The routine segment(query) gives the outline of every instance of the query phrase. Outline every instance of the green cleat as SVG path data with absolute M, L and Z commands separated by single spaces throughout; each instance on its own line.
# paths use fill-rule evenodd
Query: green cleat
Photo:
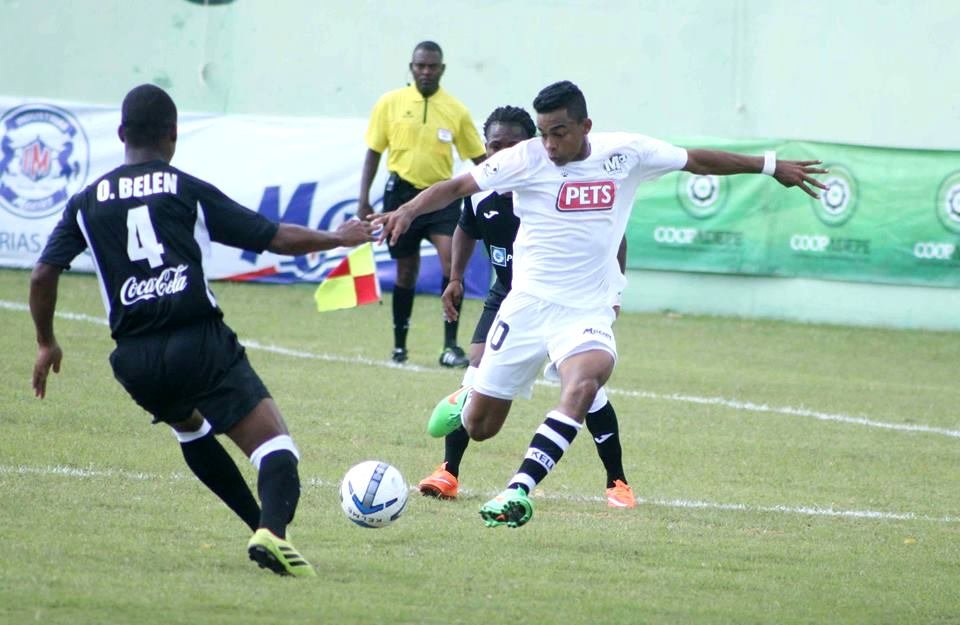
M 291 543 L 274 535 L 271 531 L 265 528 L 260 528 L 254 534 L 248 544 L 249 557 L 262 568 L 266 568 L 280 575 L 285 575 L 301 577 L 315 577 L 316 573 L 313 568 L 298 552 Z
M 434 409 L 428 422 L 427 430 L 431 437 L 442 438 L 461 427 L 461 416 L 463 408 L 470 391 L 470 386 L 464 386 L 448 397 L 441 400 Z
M 522 526 L 533 517 L 533 503 L 521 488 L 514 488 L 505 490 L 481 507 L 480 514 L 488 528 L 503 525 L 513 528 Z

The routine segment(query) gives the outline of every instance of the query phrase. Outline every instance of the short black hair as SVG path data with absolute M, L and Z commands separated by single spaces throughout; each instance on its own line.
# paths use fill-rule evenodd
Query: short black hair
M 439 54 L 442 60 L 443 56 L 443 53 L 440 45 L 433 41 L 427 40 L 426 41 L 422 41 L 416 45 L 413 51 L 414 53 L 418 50 L 425 50 L 431 52 L 435 52 Z
M 140 147 L 156 145 L 177 126 L 177 108 L 171 97 L 160 87 L 150 84 L 142 84 L 129 91 L 123 101 L 121 109 L 121 123 L 125 131 L 125 141 L 129 144 Z
M 567 112 L 577 123 L 585 120 L 588 116 L 585 98 L 581 90 L 573 83 L 569 81 L 560 81 L 547 86 L 540 91 L 534 100 L 533 107 L 537 113 L 546 113 L 565 108 Z
M 520 126 L 526 134 L 528 139 L 536 135 L 536 125 L 527 111 L 521 107 L 507 106 L 502 106 L 493 110 L 484 123 L 483 130 L 485 138 L 488 136 L 490 126 L 494 123 L 514 124 Z

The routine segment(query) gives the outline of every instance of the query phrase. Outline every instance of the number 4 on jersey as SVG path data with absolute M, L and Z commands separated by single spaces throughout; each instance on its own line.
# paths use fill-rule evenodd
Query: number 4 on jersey
M 158 240 L 150 218 L 148 206 L 142 205 L 129 210 L 127 217 L 128 240 L 127 247 L 128 258 L 132 261 L 147 260 L 151 268 L 155 268 L 163 264 L 162 256 L 164 252 L 164 247 Z

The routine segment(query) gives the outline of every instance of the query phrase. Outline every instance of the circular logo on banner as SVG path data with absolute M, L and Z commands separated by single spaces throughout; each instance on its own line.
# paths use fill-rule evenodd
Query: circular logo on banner
M 681 204 L 688 214 L 697 219 L 705 219 L 716 215 L 723 207 L 727 198 L 728 183 L 725 177 L 710 175 L 698 175 L 682 172 L 678 179 L 677 197 Z
M 26 218 L 42 218 L 59 212 L 72 195 L 82 189 L 88 175 L 90 155 L 88 142 L 82 127 L 72 114 L 60 108 L 39 104 L 28 104 L 9 110 L 0 119 L 0 207 L 15 215 Z
M 946 229 L 952 232 L 960 234 L 960 170 L 947 176 L 941 184 L 937 194 L 937 213 L 939 219 Z
M 829 226 L 838 226 L 849 220 L 855 212 L 858 198 L 858 186 L 856 180 L 848 169 L 840 165 L 832 164 L 822 166 L 831 172 L 819 180 L 828 188 L 821 192 L 820 201 L 813 200 L 814 213 L 825 224 Z

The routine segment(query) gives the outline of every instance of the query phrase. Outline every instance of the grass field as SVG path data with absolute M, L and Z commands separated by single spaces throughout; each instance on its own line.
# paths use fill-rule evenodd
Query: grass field
M 451 503 L 412 496 L 404 517 L 387 530 L 365 530 L 347 522 L 338 508 L 337 485 L 346 467 L 373 457 L 394 463 L 413 484 L 440 462 L 443 444 L 425 435 L 425 419 L 437 399 L 456 388 L 462 372 L 439 369 L 440 312 L 436 298 L 418 297 L 411 332 L 411 364 L 400 369 L 387 363 L 391 340 L 389 299 L 385 305 L 320 315 L 311 311 L 311 290 L 304 286 L 214 284 L 228 321 L 248 345 L 251 360 L 274 394 L 302 450 L 303 497 L 291 534 L 320 573 L 317 580 L 282 579 L 259 570 L 245 558 L 246 528 L 189 474 L 167 427 L 153 425 L 113 380 L 106 359 L 112 347 L 93 277 L 63 276 L 57 322 L 65 359 L 43 402 L 33 399 L 28 382 L 36 348 L 26 304 L 28 273 L 0 270 L 0 374 L 3 403 L 0 419 L 0 522 L 5 534 L 0 567 L 0 624 L 64 624 L 483 623 L 562 624 L 691 623 L 960 623 L 960 336 L 949 333 L 880 330 L 668 315 L 623 315 L 616 325 L 621 359 L 608 390 L 620 417 L 627 474 L 642 502 L 635 510 L 608 510 L 603 499 L 604 477 L 589 436 L 584 433 L 535 495 L 536 517 L 522 529 L 485 529 L 476 511 L 514 472 L 534 429 L 557 396 L 557 388 L 539 384 L 532 401 L 519 401 L 499 437 L 470 447 L 462 467 L 463 497 Z M 480 303 L 468 302 L 461 337 L 469 337 Z M 254 469 L 235 456 L 253 484 Z

